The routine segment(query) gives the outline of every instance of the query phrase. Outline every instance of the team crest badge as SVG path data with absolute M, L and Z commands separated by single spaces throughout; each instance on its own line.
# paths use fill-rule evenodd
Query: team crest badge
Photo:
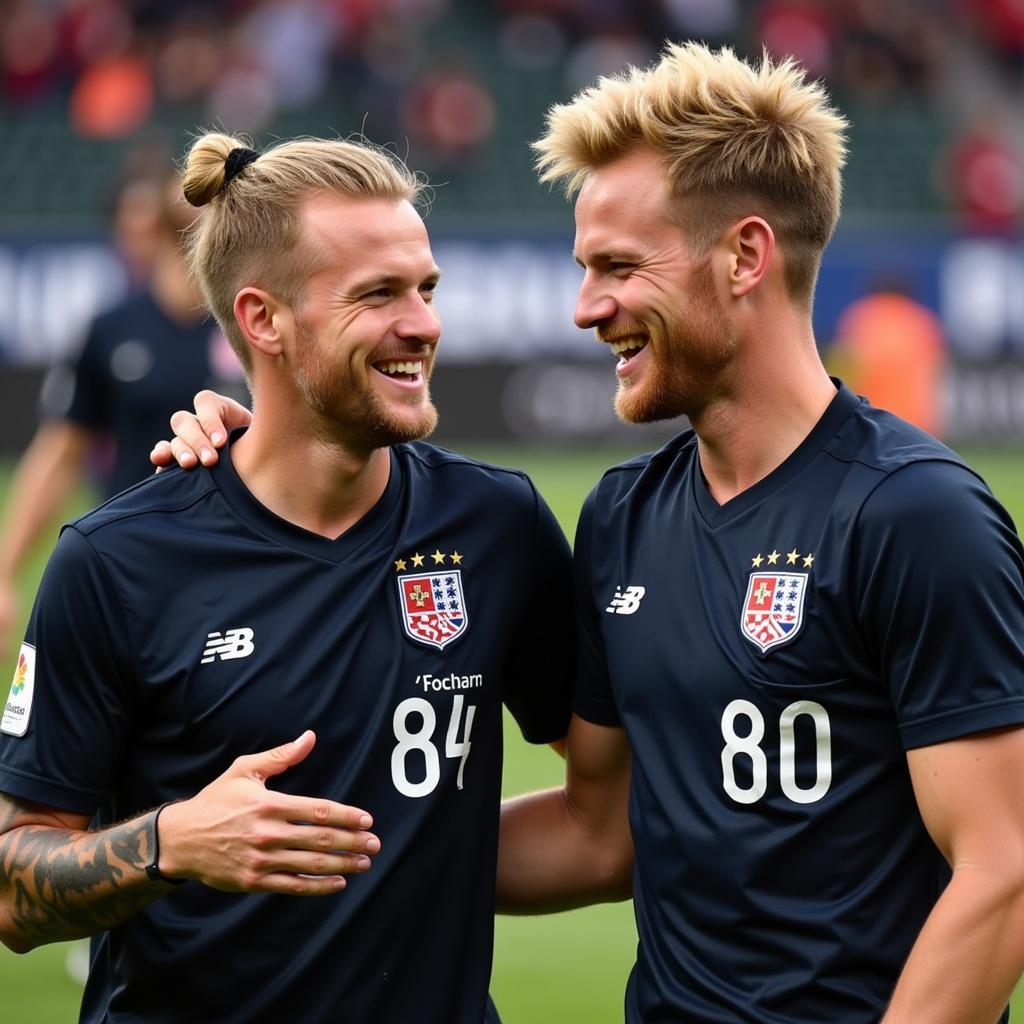
M 441 572 L 399 575 L 398 580 L 405 632 L 412 640 L 442 649 L 466 631 L 468 620 L 460 569 Z
M 793 638 L 799 631 L 803 622 L 804 601 L 807 587 L 808 573 L 753 573 L 750 577 L 742 614 L 741 627 L 744 636 L 759 648 L 762 653 Z

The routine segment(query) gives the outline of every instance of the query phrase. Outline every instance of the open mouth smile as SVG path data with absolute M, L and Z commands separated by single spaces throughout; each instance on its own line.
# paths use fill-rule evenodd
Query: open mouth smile
M 609 346 L 613 354 L 619 357 L 619 361 L 616 366 L 617 373 L 621 373 L 627 370 L 639 354 L 647 347 L 648 339 L 644 337 L 636 336 L 610 342 Z
M 422 383 L 423 360 L 407 360 L 405 361 L 384 361 L 373 364 L 373 369 L 393 382 L 410 386 L 416 386 Z

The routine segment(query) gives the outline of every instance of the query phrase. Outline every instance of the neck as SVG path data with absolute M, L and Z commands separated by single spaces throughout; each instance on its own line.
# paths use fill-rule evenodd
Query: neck
M 764 333 L 745 349 L 729 372 L 729 381 L 713 401 L 690 419 L 698 436 L 700 464 L 712 496 L 721 505 L 749 488 L 773 471 L 805 440 L 837 392 L 819 358 L 809 323 L 792 322 L 768 336 Z
M 357 523 L 381 498 L 387 486 L 390 473 L 389 448 L 362 450 L 310 432 L 307 424 L 302 424 L 286 409 L 270 410 L 268 401 L 261 405 L 254 394 L 253 419 L 249 431 L 232 446 L 232 460 L 238 474 L 249 490 L 262 504 L 283 519 L 316 534 L 335 539 Z

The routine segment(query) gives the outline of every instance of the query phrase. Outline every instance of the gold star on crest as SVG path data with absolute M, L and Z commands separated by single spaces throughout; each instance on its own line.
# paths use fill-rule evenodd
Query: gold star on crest
M 752 558 L 752 565 L 759 568 L 764 560 L 763 556 L 759 553 L 756 557 Z
M 451 557 L 453 565 L 459 565 L 463 559 L 463 557 L 458 551 L 454 551 Z
M 768 564 L 772 565 L 776 564 L 780 556 L 780 554 L 777 550 L 773 550 L 768 557 Z
M 396 571 L 405 571 L 407 567 L 407 562 L 403 559 L 399 559 L 394 562 Z
M 795 547 L 791 552 L 787 553 L 787 564 L 791 565 L 796 563 L 797 560 L 800 556 Z
M 436 549 L 432 556 L 435 565 L 439 565 L 444 563 L 446 555 L 442 553 L 437 549 Z
M 416 553 L 412 558 L 412 563 L 414 567 L 421 567 L 424 562 L 424 556 L 418 553 Z
M 814 559 L 813 553 L 809 553 L 803 560 L 803 566 L 809 568 L 813 565 Z

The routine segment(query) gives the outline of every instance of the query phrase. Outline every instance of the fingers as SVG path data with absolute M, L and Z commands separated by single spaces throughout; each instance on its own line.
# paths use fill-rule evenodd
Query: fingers
M 225 775 L 241 775 L 252 778 L 261 783 L 268 778 L 282 773 L 290 767 L 303 761 L 313 748 L 316 738 L 312 730 L 307 730 L 295 740 L 265 751 L 238 757 Z
M 193 468 L 199 461 L 208 466 L 215 464 L 218 458 L 213 443 L 206 433 L 202 424 L 196 415 L 191 412 L 180 410 L 171 415 L 170 424 L 176 436 L 170 442 L 172 452 L 178 464 L 185 468 Z
M 194 400 L 196 415 L 202 428 L 215 447 L 221 447 L 226 441 L 228 431 L 248 424 L 251 420 L 251 413 L 247 408 L 234 400 L 207 389 L 197 393 Z
M 217 461 L 215 449 L 223 446 L 227 438 L 227 429 L 223 421 L 227 399 L 209 390 L 204 390 L 197 393 L 194 399 L 197 425 L 204 435 L 203 441 L 208 443 L 213 461 Z M 202 458 L 201 450 L 197 450 Z M 204 460 L 204 464 L 209 464 Z
M 157 467 L 157 472 L 176 464 L 176 460 L 174 456 L 170 441 L 162 440 L 157 442 L 150 454 L 149 458 L 152 464 Z
M 365 873 L 371 866 L 371 855 L 380 851 L 380 840 L 370 833 L 296 825 L 287 834 L 275 839 L 267 838 L 250 852 L 247 866 L 239 873 L 238 884 L 243 891 L 261 891 L 282 892 L 303 895 L 315 895 L 333 892 L 344 887 L 344 875 Z
M 281 872 L 292 874 L 299 874 L 315 878 L 364 873 L 370 869 L 371 859 L 367 855 L 343 851 L 324 853 L 295 850 L 282 850 L 269 853 L 255 869 L 260 876 L 265 877 L 270 874 Z
M 371 866 L 371 855 L 379 852 L 381 843 L 376 836 L 366 832 L 324 828 L 298 824 L 293 824 L 284 831 L 269 830 L 249 847 L 232 879 L 226 884 L 218 886 L 229 891 L 276 892 L 297 895 L 323 895 L 338 891 L 346 886 L 344 876 L 368 871 Z

